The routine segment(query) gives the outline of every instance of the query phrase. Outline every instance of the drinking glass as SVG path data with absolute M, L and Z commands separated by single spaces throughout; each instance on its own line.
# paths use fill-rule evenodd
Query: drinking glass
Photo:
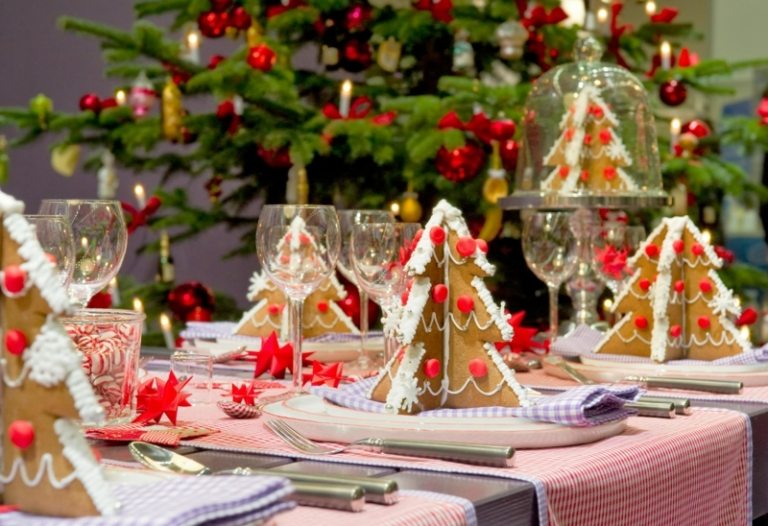
M 66 217 L 58 215 L 24 215 L 25 218 L 34 229 L 39 243 L 56 267 L 60 283 L 65 289 L 69 287 L 75 267 L 75 250 L 72 230 Z
M 577 264 L 577 241 L 570 224 L 571 212 L 557 211 L 537 211 L 525 218 L 523 231 L 522 246 L 525 259 L 529 267 L 537 277 L 546 283 L 549 291 L 550 331 L 551 342 L 555 340 L 558 334 L 558 294 L 560 286 L 575 271 Z
M 203 351 L 194 351 L 183 349 L 185 350 L 176 350 L 171 356 L 171 369 L 179 382 L 183 382 L 188 378 L 192 377 L 187 386 L 190 392 L 190 396 L 189 401 L 195 404 L 204 404 L 212 402 L 213 364 L 213 354 Z
M 593 266 L 599 278 L 604 281 L 616 298 L 622 285 L 635 271 L 627 265 L 627 261 L 634 253 L 645 238 L 645 228 L 641 226 L 629 226 L 620 222 L 607 222 L 594 228 L 591 239 Z
M 351 245 L 351 262 L 358 283 L 381 307 L 386 316 L 391 315 L 397 302 L 400 301 L 407 285 L 407 277 L 404 267 L 413 248 L 415 236 L 422 226 L 417 223 L 370 223 L 354 225 L 352 230 Z M 385 328 L 385 363 L 389 361 L 396 347 L 392 333 Z
M 341 230 L 341 248 L 337 268 L 346 279 L 357 285 L 359 295 L 360 313 L 360 345 L 359 356 L 355 366 L 361 370 L 371 369 L 372 362 L 366 353 L 365 347 L 368 328 L 368 295 L 358 281 L 352 267 L 351 256 L 351 239 L 353 226 L 358 224 L 381 223 L 394 223 L 394 217 L 387 211 L 358 209 L 356 210 L 339 210 L 338 213 Z
M 40 213 L 46 215 L 62 215 L 68 219 L 73 233 L 75 252 L 75 261 L 74 270 L 68 292 L 71 301 L 79 308 L 84 308 L 94 294 L 106 286 L 118 272 L 123 261 L 127 247 L 127 230 L 119 201 L 97 200 L 53 200 L 47 199 L 42 201 Z
M 256 232 L 257 255 L 263 269 L 269 277 L 288 297 L 290 305 L 289 320 L 291 339 L 293 347 L 293 391 L 298 394 L 302 387 L 302 323 L 304 299 L 334 272 L 340 249 L 340 228 L 337 214 L 333 206 L 315 205 L 267 205 L 262 208 Z

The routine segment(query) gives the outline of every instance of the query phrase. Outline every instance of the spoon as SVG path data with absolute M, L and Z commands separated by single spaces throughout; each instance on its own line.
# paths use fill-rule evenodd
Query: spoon
M 198 476 L 211 475 L 243 475 L 264 474 L 263 471 L 254 471 L 247 468 L 237 468 L 233 470 L 225 470 L 214 473 L 210 468 L 194 460 L 156 445 L 143 442 L 130 442 L 129 450 L 134 459 L 150 469 L 168 473 Z M 335 509 L 355 512 L 363 511 L 365 491 L 358 485 L 314 481 L 310 482 L 291 480 L 294 491 L 293 497 L 299 505 Z M 279 476 L 290 479 L 290 474 L 268 472 L 268 476 Z

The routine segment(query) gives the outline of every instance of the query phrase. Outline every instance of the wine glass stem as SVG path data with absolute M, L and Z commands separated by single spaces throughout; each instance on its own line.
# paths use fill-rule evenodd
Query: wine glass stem
M 368 294 L 360 288 L 358 288 L 359 292 L 360 312 L 360 357 L 361 361 L 365 360 L 367 357 L 365 348 L 368 328 Z
M 302 392 L 302 324 L 304 299 L 296 299 L 290 298 L 290 305 L 289 321 L 291 340 L 293 351 L 293 364 L 292 387 L 293 392 L 297 394 Z
M 550 336 L 550 343 L 554 342 L 558 334 L 558 302 L 559 286 L 548 284 L 549 298 Z

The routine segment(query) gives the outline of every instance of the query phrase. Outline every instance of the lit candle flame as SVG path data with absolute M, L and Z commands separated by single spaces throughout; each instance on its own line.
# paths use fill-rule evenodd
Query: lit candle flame
M 597 21 L 600 23 L 606 23 L 608 20 L 608 10 L 604 7 L 600 7 L 597 11 L 596 15 L 597 17 Z
M 86 237 L 82 237 L 81 240 L 81 246 L 84 251 L 87 251 L 88 247 L 88 238 Z
M 670 142 L 672 153 L 675 153 L 675 148 L 678 144 L 681 131 L 681 120 L 678 118 L 673 118 L 670 123 Z
M 656 3 L 652 0 L 648 0 L 645 4 L 645 11 L 648 16 L 655 14 L 657 7 Z
M 133 309 L 136 312 L 140 313 L 144 313 L 144 308 L 143 303 L 139 298 L 135 297 L 132 301 Z
M 146 195 L 144 187 L 141 183 L 137 183 L 134 187 L 134 194 L 137 202 L 140 208 L 144 208 L 146 205 Z
M 120 89 L 115 92 L 115 99 L 116 103 L 120 106 L 124 106 L 126 104 L 127 100 L 127 94 L 125 90 L 121 89 Z
M 671 68 L 671 44 L 667 41 L 663 41 L 660 46 L 660 51 L 661 67 L 666 70 Z
M 340 115 L 344 118 L 348 117 L 350 109 L 351 101 L 352 88 L 353 88 L 352 82 L 348 79 L 342 83 L 339 110 Z
M 166 332 L 171 330 L 171 321 L 167 314 L 163 313 L 161 313 L 159 319 L 160 325 L 163 332 Z
M 609 298 L 606 298 L 603 303 L 603 308 L 604 312 L 610 312 L 613 306 L 613 300 Z
M 702 229 L 702 237 L 704 241 L 708 244 L 711 243 L 712 239 L 712 234 L 708 229 L 704 229 L 703 231 Z
M 400 211 L 400 205 L 397 201 L 393 201 L 390 205 L 389 208 L 392 214 L 396 216 L 399 215 Z
M 192 50 L 198 49 L 200 45 L 200 35 L 196 30 L 192 30 L 187 33 L 186 38 L 186 44 L 189 49 Z

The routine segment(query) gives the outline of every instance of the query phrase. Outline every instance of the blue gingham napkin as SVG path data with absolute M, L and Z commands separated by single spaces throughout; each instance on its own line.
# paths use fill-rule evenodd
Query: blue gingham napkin
M 442 409 L 430 410 L 419 413 L 418 417 L 517 417 L 572 426 L 592 426 L 623 419 L 634 413 L 623 408 L 624 402 L 634 400 L 641 394 L 638 386 L 618 386 L 586 385 L 567 390 L 554 396 L 531 396 L 531 407 L 501 407 L 497 406 L 459 409 Z M 379 413 L 386 411 L 383 403 L 369 400 L 367 394 L 377 378 L 370 378 L 351 384 L 345 384 L 338 388 L 324 387 L 312 387 L 311 392 L 338 405 L 358 410 Z
M 287 479 L 272 477 L 211 476 L 207 477 L 171 477 L 145 484 L 127 483 L 116 483 L 112 485 L 113 494 L 120 505 L 116 515 L 73 518 L 66 518 L 34 516 L 18 512 L 0 514 L 0 526 L 28 526 L 32 525 L 49 526 L 194 526 L 198 525 L 235 526 L 255 523 L 268 520 L 276 514 L 294 507 L 295 503 L 281 499 L 292 491 Z
M 648 358 L 636 356 L 599 353 L 593 352 L 605 334 L 585 325 L 580 325 L 570 334 L 562 338 L 557 339 L 551 346 L 551 353 L 566 356 L 587 356 L 592 359 L 605 360 L 627 363 L 657 363 Z M 688 365 L 751 365 L 768 364 L 768 345 L 747 352 L 710 361 L 682 359 L 665 362 L 666 365 L 675 366 Z

